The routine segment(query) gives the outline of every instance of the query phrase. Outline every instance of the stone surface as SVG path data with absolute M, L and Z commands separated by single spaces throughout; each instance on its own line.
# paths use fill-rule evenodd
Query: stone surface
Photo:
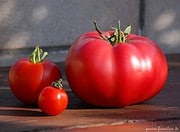
M 33 52 L 34 48 L 25 48 L 21 49 L 0 49 L 0 66 L 3 67 L 8 67 L 15 63 L 18 59 L 23 58 L 28 58 L 31 54 Z M 44 49 L 42 50 L 48 52 L 48 56 L 45 58 L 48 59 L 54 62 L 64 62 L 69 48 L 69 46 L 59 46 L 57 47 L 42 47 L 44 48 L 40 47 L 40 48 Z
M 134 1 L 132 0 L 95 0 L 46 0 L 30 0 L 26 1 L 22 0 L 0 0 L 0 48 L 22 48 L 33 47 L 37 43 L 43 46 L 53 46 L 70 45 L 79 35 L 83 33 L 94 29 L 92 21 L 96 19 L 102 29 L 106 30 L 111 28 L 111 26 L 117 26 L 120 19 L 123 27 L 129 24 L 133 25 L 133 32 L 137 33 L 138 29 L 139 19 L 139 0 Z
M 144 34 L 158 43 L 165 53 L 180 53 L 180 27 L 179 23 L 180 19 L 180 1 L 178 0 L 145 0 L 145 16 L 144 20 L 145 20 L 144 30 Z
M 97 131 L 102 129 L 106 131 L 109 130 L 118 130 L 127 129 L 131 130 L 132 126 L 133 127 L 138 130 L 144 130 L 148 128 L 157 128 L 159 127 L 164 128 L 168 127 L 180 129 L 180 111 L 179 107 L 175 105 L 173 106 L 169 106 L 173 100 L 168 100 L 170 101 L 163 105 L 157 102 L 162 102 L 162 100 L 158 100 L 158 98 L 155 98 L 156 102 L 151 101 L 143 104 L 129 106 L 122 108 L 103 108 L 93 107 L 82 102 L 76 98 L 75 98 L 73 94 L 69 91 L 70 103 L 67 110 L 61 114 L 57 116 L 45 116 L 38 108 L 34 107 L 25 106 L 15 99 L 11 93 L 8 89 L 4 89 L 3 90 L 1 86 L 0 111 L 0 131 L 11 131 L 15 129 L 18 131 L 92 131 L 96 130 Z M 159 96 L 162 97 L 164 96 L 162 92 Z M 4 97 L 5 98 L 1 97 L 3 92 Z M 78 105 L 75 105 L 71 102 L 74 102 Z M 169 96 L 166 94 L 166 99 Z M 177 96 L 175 97 L 178 101 Z M 178 89 L 175 90 L 178 92 Z

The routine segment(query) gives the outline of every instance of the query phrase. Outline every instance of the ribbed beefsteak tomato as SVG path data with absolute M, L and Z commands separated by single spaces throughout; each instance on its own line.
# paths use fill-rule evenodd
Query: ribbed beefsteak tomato
M 131 26 L 129 26 L 123 31 L 120 30 L 120 23 L 117 28 L 113 28 L 114 30 L 104 32 L 100 31 L 95 21 L 94 24 L 97 31 L 87 32 L 81 35 L 71 46 L 68 53 L 66 60 L 66 73 L 69 84 L 72 90 L 78 97 L 86 102 L 91 104 L 100 106 L 121 107 L 138 103 L 141 103 L 151 98 L 160 92 L 164 85 L 166 81 L 168 73 L 168 67 L 166 59 L 164 54 L 160 48 L 155 42 L 148 38 L 143 36 L 137 35 L 130 33 L 131 29 Z

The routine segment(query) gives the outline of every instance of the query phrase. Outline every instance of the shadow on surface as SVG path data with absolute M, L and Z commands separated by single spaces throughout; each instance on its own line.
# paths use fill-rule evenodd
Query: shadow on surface
M 39 116 L 42 117 L 44 115 L 43 112 L 39 111 L 41 110 L 35 109 L 29 109 L 31 108 L 26 109 L 22 108 L 24 109 L 20 108 L 4 108 L 0 110 L 0 115 L 9 116 L 22 116 L 29 117 L 27 116 L 31 117 L 35 117 Z

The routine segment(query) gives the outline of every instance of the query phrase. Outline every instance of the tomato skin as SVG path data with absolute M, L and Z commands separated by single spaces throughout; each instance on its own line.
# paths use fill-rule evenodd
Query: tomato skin
M 33 105 L 38 103 L 38 97 L 42 89 L 46 86 L 50 85 L 52 81 L 54 81 L 62 77 L 61 72 L 58 66 L 54 63 L 50 61 L 46 60 L 42 62 L 38 63 L 35 64 L 30 62 L 28 58 L 22 58 L 24 59 L 19 59 L 16 63 L 11 66 L 9 73 L 9 82 L 10 88 L 13 93 L 16 97 L 18 99 L 22 102 L 26 104 Z
M 166 81 L 168 73 L 168 67 L 167 62 L 165 56 L 161 50 L 156 43 L 149 39 L 145 37 L 132 34 L 127 35 L 127 41 L 123 43 L 119 43 L 113 46 L 106 41 L 100 38 L 98 33 L 96 32 L 88 32 L 80 36 L 72 45 L 69 50 L 66 60 L 66 74 L 70 87 L 75 94 L 81 99 L 88 103 L 95 105 L 102 106 L 121 107 L 138 103 L 141 103 L 151 98 L 160 92 L 164 85 Z M 103 33 L 107 35 L 112 33 L 111 31 Z
M 68 104 L 68 96 L 64 89 L 60 88 L 59 90 L 59 88 L 55 88 L 51 86 L 48 86 L 44 88 L 41 92 L 39 96 L 38 105 L 39 103 L 39 108 L 47 115 L 49 115 L 54 116 L 59 114 L 65 110 Z

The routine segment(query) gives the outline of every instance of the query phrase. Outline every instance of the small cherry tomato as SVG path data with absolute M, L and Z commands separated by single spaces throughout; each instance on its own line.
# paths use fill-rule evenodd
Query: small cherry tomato
M 54 82 L 53 81 L 52 86 L 48 86 L 44 88 L 41 92 L 39 96 L 39 100 L 38 101 L 39 107 L 42 111 L 43 112 L 47 115 L 49 115 L 54 116 L 59 114 L 63 112 L 66 108 L 68 104 L 68 96 L 66 92 L 63 88 L 62 83 L 62 79 L 61 79 L 56 82 Z

